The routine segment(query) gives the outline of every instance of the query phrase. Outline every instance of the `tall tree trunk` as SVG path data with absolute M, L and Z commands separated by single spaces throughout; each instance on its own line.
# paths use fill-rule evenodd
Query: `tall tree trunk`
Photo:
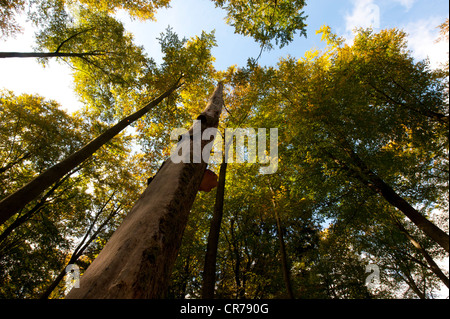
M 96 298 L 94 299 L 113 298 L 129 299 L 134 298 L 163 298 L 166 294 L 171 273 L 180 247 L 183 234 L 193 202 L 205 171 L 207 158 L 202 157 L 201 163 L 174 163 L 171 158 L 167 159 L 118 229 L 114 233 L 98 256 L 81 277 L 80 288 L 73 288 L 66 298 L 73 299 Z M 223 103 L 222 94 L 223 86 L 220 82 L 199 118 L 202 118 L 201 130 L 213 127 L 217 128 Z M 201 150 L 214 139 L 214 135 L 208 140 L 201 140 Z M 189 143 L 190 149 L 194 148 L 193 141 L 189 139 L 182 139 L 181 143 Z
M 366 180 L 366 185 L 373 189 L 385 198 L 389 203 L 397 208 L 405 214 L 414 224 L 449 253 L 449 236 L 443 231 L 425 217 L 400 196 L 388 185 L 380 178 L 371 171 L 369 175 L 370 180 Z
M 426 296 L 419 288 L 410 274 L 406 271 L 404 275 L 405 277 L 402 276 L 402 278 L 409 286 L 420 299 L 426 299 Z
M 16 219 L 0 234 L 0 244 L 17 228 L 26 222 L 44 207 L 49 197 L 72 175 L 77 172 L 81 169 L 83 165 L 80 165 L 75 169 L 70 172 L 52 186 L 52 188 L 47 191 L 38 202 L 35 206 L 25 213 Z
M 351 168 L 345 163 L 335 158 L 332 154 L 328 153 L 333 159 L 337 163 L 351 175 L 359 179 L 360 181 L 371 189 L 379 194 L 392 205 L 398 209 L 416 225 L 421 230 L 428 236 L 441 246 L 448 254 L 449 250 L 449 235 L 447 234 L 425 217 L 400 196 L 392 188 L 370 169 L 367 166 L 353 150 L 347 141 L 341 138 L 339 141 L 344 151 L 348 154 L 356 168 Z
M 419 242 L 416 241 L 400 222 L 399 220 L 395 219 L 395 222 L 397 226 L 405 235 L 412 244 L 422 255 L 424 257 L 433 273 L 448 287 L 449 287 L 449 279 L 442 271 L 433 259 L 428 253 L 422 246 Z
M 125 118 L 96 138 L 82 148 L 59 163 L 51 167 L 14 193 L 0 201 L 0 226 L 12 216 L 42 193 L 47 188 L 56 182 L 73 169 L 87 159 L 100 148 L 128 126 L 144 115 L 179 87 L 181 76 L 174 85 L 164 93 L 136 112 Z
M 211 222 L 210 230 L 208 238 L 203 276 L 202 299 L 210 299 L 214 298 L 214 292 L 216 277 L 216 263 L 218 244 L 219 236 L 223 213 L 225 183 L 227 163 L 226 164 L 225 157 L 220 167 L 218 186 L 216 194 L 216 199 L 214 209 L 214 213 Z
M 191 257 L 190 252 L 187 257 L 183 268 L 182 281 L 180 292 L 179 296 L 175 296 L 176 299 L 186 299 L 188 283 L 191 273 L 191 267 L 190 260 L 191 262 Z
M 277 209 L 275 209 L 275 215 L 276 219 L 278 236 L 280 248 L 282 267 L 283 273 L 283 277 L 285 284 L 287 293 L 290 299 L 295 299 L 294 294 L 292 288 L 290 277 L 290 271 L 288 266 L 287 257 L 284 239 L 281 223 Z
M 235 235 L 234 226 L 236 220 L 234 216 L 230 221 L 230 235 L 231 239 L 230 246 L 230 250 L 234 255 L 235 260 L 234 271 L 234 276 L 236 287 L 236 292 L 235 299 L 241 299 L 245 297 L 243 293 L 245 289 L 242 285 L 240 268 L 241 260 L 240 247 L 238 239 Z
M 277 227 L 277 232 L 280 249 L 283 277 L 285 284 L 287 293 L 290 299 L 295 299 L 295 297 L 292 288 L 290 277 L 290 271 L 289 269 L 285 245 L 283 231 L 280 218 L 277 207 L 274 197 L 275 193 L 271 186 L 269 186 L 272 193 L 272 203 L 276 221 Z

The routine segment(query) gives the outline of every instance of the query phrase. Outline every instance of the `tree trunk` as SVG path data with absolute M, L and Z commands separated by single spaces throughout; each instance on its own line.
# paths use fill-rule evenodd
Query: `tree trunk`
M 132 123 L 144 115 L 179 87 L 181 76 L 174 85 L 164 93 L 136 112 L 125 118 L 79 150 L 68 157 L 59 163 L 51 167 L 14 193 L 0 201 L 0 226 L 12 216 L 42 193 L 46 189 L 56 182 L 73 169 L 87 159 L 101 147 L 123 130 Z
M 406 272 L 405 273 L 405 278 L 402 276 L 403 279 L 414 292 L 420 299 L 426 299 L 426 295 L 421 291 L 415 282 L 411 275 Z
M 364 184 L 382 196 L 392 205 L 405 214 L 414 224 L 443 248 L 448 254 L 449 250 L 449 235 L 444 232 L 430 221 L 414 208 L 377 175 L 371 170 L 365 164 L 353 150 L 346 140 L 340 139 L 341 146 L 350 157 L 357 168 L 351 168 L 341 161 L 337 159 L 331 154 L 329 154 L 333 159 L 337 163 L 348 172 L 360 180 Z
M 227 163 L 224 156 L 224 159 L 220 167 L 218 186 L 216 194 L 216 199 L 214 209 L 214 213 L 211 222 L 210 230 L 208 238 L 203 277 L 202 299 L 210 299 L 214 298 L 214 292 L 216 277 L 216 263 L 218 244 L 219 236 L 223 213 L 225 183 Z
M 287 293 L 290 299 L 295 299 L 295 297 L 292 288 L 290 277 L 290 271 L 288 265 L 286 250 L 281 222 L 276 204 L 274 197 L 272 197 L 272 203 L 276 221 L 278 238 L 280 248 L 283 277 L 285 284 Z M 273 191 L 272 187 L 269 186 L 273 196 L 275 196 L 275 192 Z
M 420 229 L 442 247 L 443 247 L 448 254 L 449 250 L 449 236 L 420 213 L 401 197 L 388 185 L 371 171 L 369 176 L 370 180 L 366 184 L 381 195 L 391 204 L 401 211 Z
M 284 239 L 281 223 L 277 210 L 275 208 L 275 215 L 276 219 L 278 236 L 280 248 L 282 267 L 283 273 L 283 277 L 285 284 L 287 293 L 290 299 L 295 299 L 291 284 L 289 267 L 288 266 L 287 257 Z
M 68 53 L 60 52 L 8 52 L 0 52 L 0 58 L 37 58 L 60 57 L 77 57 L 96 56 L 103 55 L 106 53 L 96 52 L 73 53 L 70 52 Z
M 90 237 L 89 239 L 87 238 L 89 234 L 92 230 L 96 223 L 97 219 L 113 196 L 112 195 L 102 208 L 97 214 L 96 217 L 82 240 L 76 248 L 73 253 L 65 268 L 63 269 L 40 297 L 40 299 L 47 299 L 53 291 L 58 285 L 64 277 L 66 273 L 66 267 L 77 262 L 80 257 L 84 252 L 93 240 L 97 238 L 97 236 L 100 232 L 109 222 L 121 209 L 120 206 L 112 211 L 107 218 Z
M 242 283 L 240 278 L 241 274 L 240 269 L 241 260 L 239 243 L 238 240 L 235 235 L 234 226 L 236 220 L 234 216 L 230 221 L 230 235 L 231 239 L 230 246 L 230 250 L 234 255 L 235 260 L 235 264 L 233 268 L 234 273 L 234 277 L 236 288 L 236 292 L 235 299 L 242 299 L 246 296 L 242 293 L 245 291 L 245 287 L 242 286 Z
M 115 298 L 127 299 L 134 298 L 162 298 L 166 296 L 169 281 L 173 266 L 178 253 L 190 210 L 193 203 L 207 164 L 205 157 L 201 163 L 174 163 L 171 158 L 166 161 L 143 193 L 121 225 L 112 236 L 98 256 L 81 277 L 80 288 L 73 288 L 66 298 L 71 299 L 94 298 L 94 299 Z M 211 127 L 217 127 L 223 103 L 222 95 L 223 85 L 219 83 L 207 106 L 200 116 L 202 120 L 201 130 Z M 201 142 L 201 150 L 214 139 L 214 135 L 208 140 Z M 183 139 L 181 143 L 188 142 L 192 151 L 194 145 L 192 139 Z
M 422 255 L 424 257 L 433 273 L 448 287 L 449 287 L 449 279 L 442 271 L 425 249 L 424 249 L 420 243 L 416 241 L 397 219 L 395 219 L 395 222 L 398 228 L 402 231 L 412 244 Z
M 44 207 L 48 199 L 70 176 L 79 171 L 82 167 L 82 165 L 78 166 L 78 167 L 67 174 L 52 186 L 52 188 L 47 191 L 38 202 L 35 206 L 28 211 L 17 218 L 0 234 L 0 245 L 15 229 L 19 227 L 26 222 Z

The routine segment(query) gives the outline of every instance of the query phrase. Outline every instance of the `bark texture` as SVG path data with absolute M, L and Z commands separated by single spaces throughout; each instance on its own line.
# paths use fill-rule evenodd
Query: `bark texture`
M 165 297 L 171 273 L 181 242 L 182 237 L 188 218 L 189 213 L 206 168 L 207 163 L 175 163 L 169 158 L 165 162 L 127 216 L 120 227 L 115 232 L 98 256 L 81 277 L 80 288 L 73 288 L 65 298 L 71 299 L 94 298 L 94 299 L 107 298 L 136 299 L 159 298 Z M 223 87 L 220 82 L 207 104 L 207 106 L 200 116 L 202 120 L 202 130 L 211 127 L 217 127 L 223 103 L 222 95 Z M 211 141 L 214 137 L 209 140 L 202 142 L 202 148 Z M 193 146 L 192 138 L 184 141 L 191 144 L 191 151 Z

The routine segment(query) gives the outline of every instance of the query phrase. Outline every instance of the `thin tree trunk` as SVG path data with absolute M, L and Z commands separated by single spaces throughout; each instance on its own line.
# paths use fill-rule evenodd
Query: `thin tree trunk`
M 77 57 L 96 56 L 103 55 L 106 53 L 98 52 L 93 52 L 75 53 L 69 52 L 67 53 L 61 52 L 9 52 L 0 52 L 0 58 L 38 58 L 61 57 Z
M 216 276 L 216 263 L 218 244 L 219 236 L 223 213 L 225 183 L 227 163 L 226 164 L 225 157 L 220 167 L 220 171 L 213 216 L 211 222 L 210 230 L 208 238 L 206 255 L 205 256 L 205 261 L 203 277 L 202 299 L 210 299 L 214 298 L 214 292 Z
M 70 259 L 64 268 L 46 290 L 40 297 L 40 299 L 47 299 L 53 291 L 58 285 L 64 277 L 66 273 L 66 267 L 77 262 L 79 258 L 90 244 L 93 240 L 97 238 L 97 236 L 100 232 L 107 224 L 120 210 L 120 206 L 112 211 L 105 221 L 101 224 L 88 240 L 87 239 L 88 235 L 92 230 L 95 225 L 95 223 L 99 216 L 101 214 L 105 207 L 112 197 L 111 197 L 98 213 L 96 217 L 92 223 L 86 234 L 80 243 L 76 248 L 73 253 Z
M 46 192 L 35 206 L 12 222 L 0 235 L 0 244 L 17 228 L 26 222 L 38 212 L 47 203 L 47 199 L 71 176 L 82 168 L 82 164 L 80 166 L 70 172 L 52 186 L 52 188 Z
M 447 234 L 430 221 L 414 208 L 377 175 L 366 166 L 366 165 L 352 149 L 344 139 L 340 139 L 341 145 L 348 155 L 349 155 L 357 169 L 351 168 L 341 161 L 335 158 L 332 154 L 328 153 L 333 159 L 337 163 L 348 172 L 360 180 L 364 184 L 383 197 L 392 205 L 405 214 L 416 226 L 437 243 L 448 253 L 449 251 L 449 235 Z
M 183 268 L 183 272 L 182 276 L 183 280 L 181 286 L 181 293 L 180 295 L 175 297 L 175 298 L 180 299 L 186 299 L 188 283 L 191 272 L 190 269 L 190 263 L 191 257 L 190 252 L 186 258 L 186 261 Z
M 121 225 L 114 233 L 98 256 L 81 277 L 80 288 L 73 288 L 65 298 L 69 299 L 84 299 L 88 298 L 101 299 L 112 299 L 116 298 L 125 299 L 139 299 L 162 298 L 166 296 L 170 277 L 179 249 L 190 211 L 206 168 L 208 158 L 202 157 L 201 163 L 174 163 L 171 158 L 167 159 L 139 199 L 135 204 Z M 201 130 L 213 127 L 217 128 L 223 103 L 222 94 L 223 86 L 220 82 L 200 117 L 202 119 Z M 212 135 L 210 139 L 201 141 L 201 150 L 215 139 Z M 189 143 L 190 149 L 194 149 L 194 141 L 190 139 L 182 139 L 181 143 Z
M 275 215 L 276 219 L 278 236 L 280 248 L 283 274 L 284 282 L 285 282 L 286 290 L 290 299 L 295 299 L 291 284 L 289 267 L 288 266 L 287 257 L 284 239 L 280 218 L 276 208 L 275 211 Z
M 443 231 L 426 218 L 401 197 L 388 185 L 380 178 L 371 171 L 369 175 L 370 180 L 366 182 L 367 186 L 373 189 L 381 195 L 391 204 L 404 213 L 414 224 L 449 253 L 449 236 Z
M 235 299 L 241 299 L 244 297 L 242 293 L 243 291 L 242 283 L 240 278 L 241 274 L 240 269 L 241 260 L 238 240 L 235 235 L 234 228 L 235 218 L 230 219 L 230 237 L 231 235 L 230 249 L 234 255 L 235 260 L 234 271 L 234 276 L 236 287 L 236 292 Z
M 295 297 L 292 288 L 290 277 L 290 273 L 288 265 L 286 250 L 281 222 L 276 204 L 275 200 L 273 197 L 275 194 L 272 188 L 273 187 L 269 187 L 272 193 L 272 203 L 276 221 L 278 238 L 280 248 L 283 277 L 285 284 L 287 293 L 290 299 L 295 299 Z
M 405 271 L 405 277 L 407 278 L 403 278 L 403 275 L 402 277 L 403 279 L 420 299 L 426 299 L 426 298 L 425 294 L 421 291 L 409 273 L 408 275 Z
M 14 193 L 0 201 L 0 226 L 12 216 L 42 193 L 46 189 L 56 182 L 73 169 L 87 159 L 100 148 L 128 126 L 144 115 L 179 87 L 181 76 L 174 85 L 164 93 L 136 112 L 125 118 L 86 145 L 82 148 L 59 163 L 51 167 Z
M 397 219 L 395 219 L 395 222 L 398 228 L 402 231 L 412 244 L 423 256 L 424 257 L 433 273 L 448 287 L 449 287 L 449 278 L 445 276 L 445 275 L 433 259 L 428 253 L 422 246 L 419 242 L 416 241 Z

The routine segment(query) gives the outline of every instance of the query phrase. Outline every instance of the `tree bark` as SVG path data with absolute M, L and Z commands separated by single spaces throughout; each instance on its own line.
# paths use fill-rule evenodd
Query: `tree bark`
M 100 148 L 128 126 L 144 115 L 179 87 L 181 76 L 174 85 L 164 93 L 136 112 L 126 117 L 122 120 L 86 145 L 82 148 L 59 163 L 51 167 L 14 193 L 0 201 L 0 226 L 12 216 L 42 193 L 46 189 L 56 182 L 73 169 L 87 159 Z
M 216 277 L 216 263 L 218 244 L 219 236 L 223 213 L 224 197 L 226 172 L 227 164 L 224 156 L 224 159 L 220 167 L 218 186 L 216 194 L 216 199 L 214 209 L 214 213 L 211 222 L 210 230 L 208 238 L 203 276 L 202 299 L 210 299 L 214 298 L 214 292 Z
M 243 299 L 245 296 L 244 291 L 245 293 L 245 287 L 242 285 L 243 283 L 240 278 L 241 277 L 240 266 L 241 262 L 240 249 L 238 239 L 235 235 L 234 226 L 236 220 L 234 216 L 230 221 L 230 235 L 231 239 L 230 246 L 230 251 L 234 254 L 235 262 L 233 269 L 234 273 L 234 277 L 236 288 L 236 292 L 235 299 Z
M 276 209 L 275 210 L 275 215 L 276 219 L 278 236 L 280 248 L 282 267 L 283 273 L 283 277 L 285 284 L 287 293 L 290 299 L 295 299 L 291 284 L 289 267 L 288 266 L 286 250 L 283 233 L 280 220 L 279 215 Z
M 80 288 L 73 288 L 65 298 L 72 299 L 82 299 L 86 298 L 103 299 L 119 298 L 124 299 L 139 299 L 162 298 L 166 296 L 169 281 L 175 260 L 177 256 L 188 217 L 207 164 L 207 159 L 202 157 L 201 163 L 174 163 L 171 158 L 167 159 L 118 229 L 114 233 L 101 252 L 81 277 Z M 223 103 L 222 94 L 223 86 L 220 82 L 215 91 L 208 102 L 207 106 L 198 118 L 202 117 L 202 130 L 212 127 L 217 128 Z M 209 140 L 201 142 L 201 150 L 214 139 L 213 135 Z M 181 143 L 190 143 L 191 151 L 193 148 L 193 140 L 184 138 Z
M 370 180 L 366 181 L 366 185 L 373 189 L 385 198 L 389 203 L 397 208 L 405 214 L 414 224 L 443 248 L 448 254 L 449 250 L 449 236 L 425 217 L 400 196 L 388 185 L 380 178 L 371 171 L 369 176 Z

